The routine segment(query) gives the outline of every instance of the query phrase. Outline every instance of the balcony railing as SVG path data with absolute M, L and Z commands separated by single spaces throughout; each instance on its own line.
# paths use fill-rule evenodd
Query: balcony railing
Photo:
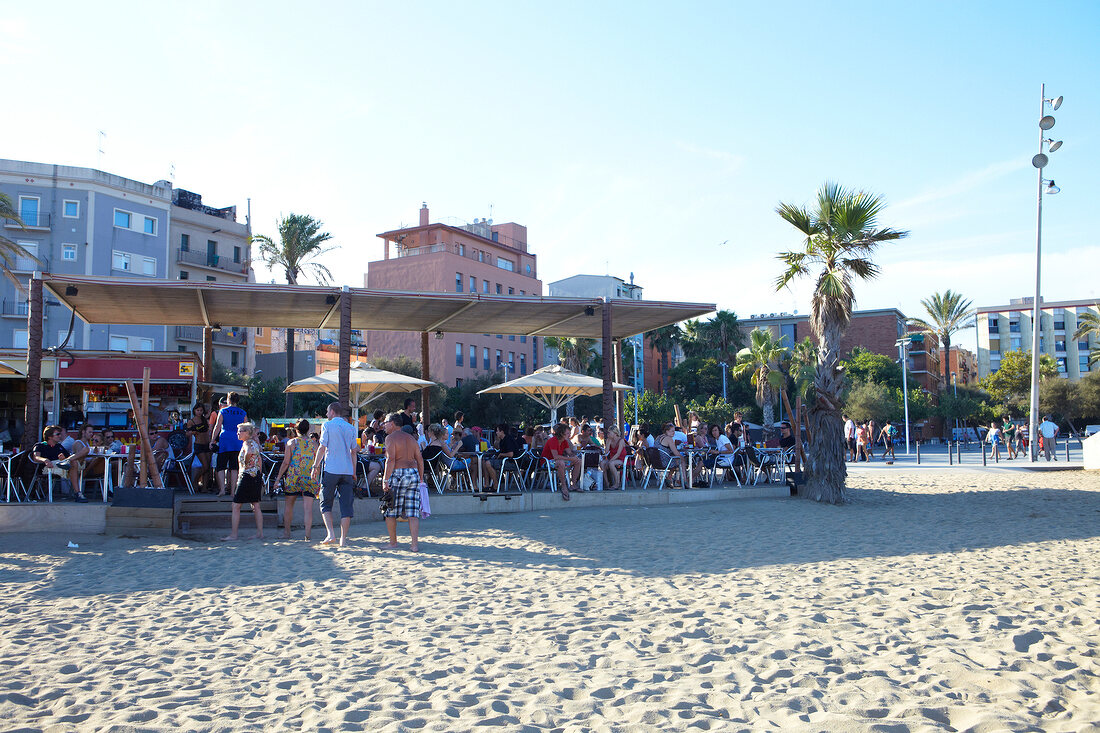
M 243 262 L 234 262 L 231 258 L 218 255 L 212 255 L 202 252 L 179 249 L 177 253 L 177 262 L 217 269 L 237 274 L 243 274 L 247 272 L 247 264 Z
M 505 271 L 530 277 L 536 278 L 537 274 L 533 269 L 531 273 L 521 272 L 522 264 L 517 254 L 516 259 L 504 257 L 513 262 L 513 269 L 510 270 L 499 266 L 500 256 L 485 250 L 477 250 L 469 245 L 465 246 L 464 250 L 460 251 L 457 244 L 440 243 L 416 247 L 404 247 L 398 244 L 395 252 L 398 258 L 446 252 L 477 261 L 491 266 L 495 266 Z
M 7 317 L 21 317 L 26 318 L 29 314 L 29 302 L 10 301 L 5 299 L 0 302 L 0 314 Z
M 38 262 L 28 257 L 14 256 L 11 268 L 13 272 L 32 272 L 36 271 L 49 272 L 49 262 L 47 258 L 39 258 Z
M 223 328 L 222 330 L 213 332 L 212 337 L 213 343 L 225 345 L 241 346 L 245 344 L 245 333 L 243 329 Z M 203 327 L 191 326 L 177 326 L 175 338 L 178 340 L 203 342 Z
M 29 213 L 19 215 L 24 226 L 31 229 L 49 229 L 51 225 L 51 214 L 43 212 Z M 4 226 L 8 228 L 20 228 L 19 223 L 12 219 L 4 219 Z

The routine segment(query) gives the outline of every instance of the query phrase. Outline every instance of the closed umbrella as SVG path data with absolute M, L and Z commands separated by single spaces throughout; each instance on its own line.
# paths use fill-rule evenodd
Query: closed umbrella
M 579 396 L 595 396 L 603 393 L 603 379 L 580 374 L 566 369 L 560 365 L 550 365 L 537 370 L 531 374 L 481 390 L 477 394 L 522 394 L 551 409 L 551 423 L 556 422 L 558 408 Z M 622 391 L 629 391 L 634 389 L 627 385 L 612 382 L 612 389 Z
M 433 382 L 376 368 L 366 362 L 353 362 L 350 366 L 349 375 L 350 399 L 353 416 L 353 424 L 357 426 L 360 408 L 388 393 L 399 392 L 412 392 L 427 387 L 435 386 Z M 339 370 L 330 370 L 314 376 L 295 381 L 286 388 L 284 392 L 314 392 L 327 393 L 337 397 L 339 386 Z

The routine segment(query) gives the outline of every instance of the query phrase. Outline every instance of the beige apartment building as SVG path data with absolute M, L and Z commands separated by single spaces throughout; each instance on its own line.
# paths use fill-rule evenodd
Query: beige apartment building
M 1053 356 L 1058 364 L 1059 376 L 1074 381 L 1089 373 L 1088 356 L 1090 349 L 1099 345 L 1094 336 L 1089 340 L 1075 341 L 1071 338 L 1078 327 L 1078 319 L 1086 313 L 1100 313 L 1100 304 L 1094 300 L 1040 302 L 1040 352 Z M 1030 351 L 1032 343 L 1033 297 L 1012 299 L 1008 305 L 985 306 L 976 309 L 978 364 L 979 377 L 983 378 L 998 369 L 1002 355 L 1011 351 Z
M 385 232 L 378 235 L 384 242 L 383 260 L 369 262 L 364 282 L 366 288 L 437 292 L 477 293 L 510 296 L 542 296 L 542 283 L 538 278 L 537 257 L 527 249 L 527 227 L 514 223 L 495 224 L 490 220 L 431 222 L 428 208 L 425 203 L 419 211 L 419 225 Z M 464 380 L 497 372 L 509 379 L 532 372 L 540 366 L 540 338 L 513 334 L 447 334 L 432 335 L 428 342 L 431 379 L 447 386 L 461 385 Z M 364 331 L 368 358 L 407 356 L 419 361 L 421 357 L 421 334 L 413 332 Z

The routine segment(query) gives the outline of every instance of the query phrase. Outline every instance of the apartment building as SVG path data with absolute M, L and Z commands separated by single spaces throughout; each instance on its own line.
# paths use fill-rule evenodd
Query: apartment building
M 424 204 L 419 212 L 419 225 L 384 232 L 378 235 L 384 242 L 383 259 L 369 262 L 364 279 L 366 288 L 522 296 L 542 296 L 542 282 L 538 279 L 537 258 L 528 248 L 526 227 L 516 223 L 495 224 L 488 218 L 467 223 L 456 220 L 431 222 L 429 208 Z M 529 373 L 540 366 L 541 338 L 512 334 L 445 334 L 433 335 L 429 340 L 429 364 L 432 379 L 447 386 L 460 385 L 464 380 L 497 372 L 510 379 Z M 365 331 L 364 340 L 370 358 L 406 356 L 420 361 L 421 356 L 421 334 L 412 332 Z
M 965 386 L 976 385 L 978 380 L 978 370 L 976 353 L 956 345 L 952 345 L 949 350 L 949 372 L 955 376 L 955 383 L 959 386 Z
M 1040 309 L 1040 353 L 1048 354 L 1056 360 L 1060 377 L 1075 380 L 1089 373 L 1088 356 L 1090 349 L 1099 345 L 1094 335 L 1085 340 L 1076 341 L 1071 338 L 1078 327 L 1080 317 L 1088 313 L 1100 313 L 1100 303 L 1095 300 L 1070 300 L 1051 302 L 1042 301 Z M 983 306 L 976 309 L 978 373 L 981 378 L 998 370 L 1002 354 L 1012 351 L 1030 351 L 1033 337 L 1033 297 L 1011 299 L 1008 305 Z M 1094 364 L 1093 370 L 1100 368 Z

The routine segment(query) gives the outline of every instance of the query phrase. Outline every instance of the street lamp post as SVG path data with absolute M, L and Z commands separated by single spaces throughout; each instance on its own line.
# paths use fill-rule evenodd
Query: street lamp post
M 1032 463 L 1037 461 L 1039 396 L 1040 337 L 1041 329 L 1041 248 L 1042 210 L 1044 184 L 1047 184 L 1047 193 L 1056 194 L 1060 190 L 1053 181 L 1043 178 L 1043 170 L 1049 161 L 1048 157 L 1043 151 L 1044 142 L 1048 145 L 1047 151 L 1053 152 L 1061 147 L 1062 142 L 1044 137 L 1045 133 L 1055 125 L 1055 117 L 1045 114 L 1048 103 L 1056 111 L 1064 99 L 1060 96 L 1049 100 L 1045 95 L 1045 84 L 1041 84 L 1041 93 L 1039 131 L 1039 153 L 1033 157 L 1032 162 L 1038 173 L 1035 288 L 1032 313 L 1032 358 L 1029 427 L 1029 450 Z
M 910 432 L 909 415 L 907 391 L 907 355 L 904 348 L 910 343 L 910 337 L 901 339 L 897 340 L 896 345 L 899 349 L 899 357 L 901 361 L 903 369 L 903 394 L 906 448 L 906 455 L 910 455 Z
M 727 401 L 727 374 L 729 366 L 727 362 L 719 362 L 719 366 L 721 367 L 722 371 L 722 386 L 723 402 Z
M 953 393 L 955 404 L 954 408 L 956 413 L 955 424 L 955 434 L 954 439 L 958 441 L 959 429 L 958 407 L 957 400 L 957 376 L 956 372 L 951 372 L 951 376 L 953 388 Z

